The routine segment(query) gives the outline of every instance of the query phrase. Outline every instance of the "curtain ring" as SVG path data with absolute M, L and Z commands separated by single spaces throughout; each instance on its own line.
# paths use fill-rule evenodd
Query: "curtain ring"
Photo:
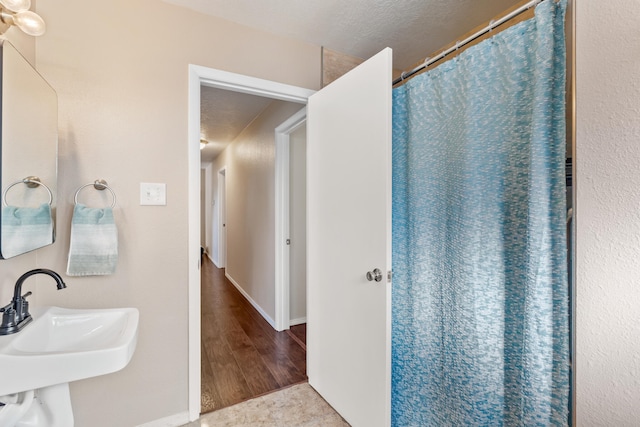
M 26 184 L 30 188 L 35 188 L 39 186 L 44 187 L 47 191 L 49 195 L 49 201 L 48 203 L 51 207 L 53 200 L 53 196 L 52 192 L 49 187 L 42 182 L 37 176 L 29 176 L 21 180 L 16 181 L 9 185 L 3 192 L 2 197 L 3 206 L 8 206 L 6 199 L 7 194 L 9 190 L 14 186 L 22 183 Z

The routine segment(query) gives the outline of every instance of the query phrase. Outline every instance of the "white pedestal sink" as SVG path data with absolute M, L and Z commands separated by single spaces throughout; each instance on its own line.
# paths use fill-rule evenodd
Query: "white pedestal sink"
M 0 427 L 41 427 L 73 427 L 73 419 L 68 382 L 115 372 L 123 368 L 129 363 L 136 346 L 139 314 L 137 309 L 131 308 L 86 310 L 55 307 L 48 307 L 32 310 L 33 321 L 18 333 L 0 337 L 0 401 L 6 405 L 0 407 Z

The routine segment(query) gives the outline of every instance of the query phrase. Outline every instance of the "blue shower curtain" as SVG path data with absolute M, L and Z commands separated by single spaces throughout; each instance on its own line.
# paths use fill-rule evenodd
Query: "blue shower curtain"
M 564 1 L 547 0 L 536 6 L 535 17 L 520 23 L 464 51 L 460 55 L 394 89 L 393 146 L 393 236 L 392 424 L 399 427 L 420 426 L 543 426 L 568 424 L 569 376 L 568 288 L 566 258 L 565 143 L 565 82 Z

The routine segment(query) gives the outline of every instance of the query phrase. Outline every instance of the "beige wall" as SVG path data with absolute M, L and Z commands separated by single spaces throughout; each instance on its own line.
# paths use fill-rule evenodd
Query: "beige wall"
M 227 205 L 227 247 L 226 274 L 246 292 L 273 322 L 275 318 L 275 148 L 275 128 L 303 107 L 299 104 L 279 101 L 274 101 L 225 149 L 223 153 L 213 164 L 215 175 L 213 184 L 214 198 L 218 204 L 217 185 L 217 171 L 226 165 Z
M 35 290 L 37 304 L 53 304 L 72 307 L 104 307 L 133 306 L 140 310 L 140 332 L 137 350 L 129 366 L 121 372 L 71 384 L 77 426 L 132 426 L 187 412 L 187 318 L 187 112 L 188 64 L 196 64 L 314 89 L 320 83 L 320 48 L 255 31 L 154 0 L 96 2 L 65 0 L 57 2 L 39 1 L 37 11 L 47 20 L 48 32 L 36 41 L 36 61 L 39 71 L 58 92 L 60 137 L 58 241 L 50 247 L 29 255 L 1 264 L 22 271 L 37 265 L 64 272 L 69 239 L 69 225 L 74 192 L 81 185 L 99 178 L 106 179 L 118 195 L 118 205 L 115 214 L 120 236 L 118 272 L 112 277 L 67 278 L 68 289 L 58 292 L 47 283 Z M 167 206 L 139 206 L 139 182 L 167 183 Z M 2 274 L 3 291 L 10 285 Z
M 342 53 L 323 47 L 322 50 L 322 87 L 326 86 L 363 62 L 364 62 L 364 59 Z
M 640 426 L 640 110 L 640 30 L 640 3 L 636 0 L 614 0 L 605 2 L 579 0 L 575 2 L 577 9 L 577 153 L 576 157 L 577 199 L 576 214 L 577 238 L 577 426 Z

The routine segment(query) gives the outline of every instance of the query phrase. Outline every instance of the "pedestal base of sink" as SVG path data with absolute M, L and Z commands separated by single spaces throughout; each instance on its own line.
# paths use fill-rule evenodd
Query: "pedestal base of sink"
M 7 402 L 13 402 L 0 407 L 0 426 L 7 427 L 73 427 L 74 422 L 68 382 L 44 388 L 20 393 L 16 395 L 0 397 L 0 401 Z

